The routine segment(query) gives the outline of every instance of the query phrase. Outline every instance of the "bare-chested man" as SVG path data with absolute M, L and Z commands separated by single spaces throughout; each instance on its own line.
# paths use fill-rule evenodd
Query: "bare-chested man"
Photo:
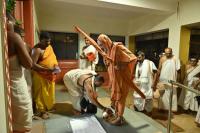
M 11 93 L 12 107 L 13 129 L 14 133 L 23 133 L 28 132 L 31 130 L 32 126 L 32 104 L 31 99 L 28 92 L 26 81 L 24 75 L 24 67 L 28 69 L 32 68 L 32 60 L 26 48 L 22 39 L 18 34 L 14 32 L 14 22 L 11 15 L 7 13 L 8 21 L 7 26 L 8 34 L 7 32 L 8 38 L 8 47 L 9 65 L 10 63 L 9 71 L 10 77 Z
M 164 91 L 163 95 L 161 95 L 159 103 L 159 109 L 166 110 L 170 109 L 169 108 L 169 99 L 171 86 L 165 85 L 170 83 L 167 82 L 170 80 L 172 80 L 177 81 L 178 75 L 178 73 L 180 69 L 180 61 L 177 59 L 175 57 L 172 53 L 172 49 L 170 48 L 166 48 L 165 51 L 165 55 L 161 57 L 159 64 L 159 66 L 156 77 L 155 78 L 153 86 L 154 90 L 155 90 L 157 83 L 157 81 L 159 81 L 159 85 L 162 86 L 163 86 Z M 172 107 L 172 111 L 177 111 L 177 91 L 175 87 L 173 91 Z

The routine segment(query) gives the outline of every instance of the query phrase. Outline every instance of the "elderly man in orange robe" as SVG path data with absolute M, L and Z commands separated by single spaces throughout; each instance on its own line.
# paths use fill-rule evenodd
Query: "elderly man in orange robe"
M 106 64 L 108 68 L 108 72 L 110 80 L 111 96 L 111 100 L 113 104 L 115 109 L 116 117 L 110 121 L 109 122 L 114 125 L 122 125 L 124 122 L 123 115 L 125 107 L 126 98 L 128 94 L 130 88 L 134 89 L 142 98 L 145 98 L 145 96 L 137 87 L 132 81 L 133 79 L 133 72 L 137 59 L 137 57 L 132 53 L 120 42 L 112 42 L 110 38 L 107 36 L 103 34 L 99 35 L 97 42 L 97 43 L 85 33 L 78 27 L 75 27 L 78 32 L 85 36 L 98 51 L 104 58 Z

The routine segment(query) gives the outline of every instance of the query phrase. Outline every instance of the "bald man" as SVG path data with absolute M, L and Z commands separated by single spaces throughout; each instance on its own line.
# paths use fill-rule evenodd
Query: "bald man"
M 159 86 L 162 86 L 162 90 L 163 88 L 164 90 L 163 96 L 162 94 L 159 101 L 159 109 L 164 110 L 168 110 L 169 108 L 169 99 L 171 86 L 169 85 L 167 85 L 169 80 L 177 81 L 178 75 L 178 74 L 180 71 L 180 60 L 176 58 L 175 57 L 172 52 L 172 48 L 167 48 L 166 47 L 164 56 L 162 56 L 160 60 L 158 69 L 156 77 L 156 81 L 155 79 L 154 82 L 153 87 L 155 91 L 157 85 L 157 81 L 159 82 Z M 177 110 L 177 91 L 175 87 L 173 91 L 172 106 L 172 111 L 176 112 Z

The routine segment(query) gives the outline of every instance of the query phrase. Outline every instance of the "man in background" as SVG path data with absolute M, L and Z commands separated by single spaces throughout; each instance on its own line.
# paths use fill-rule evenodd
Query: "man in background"
M 80 60 L 81 58 L 80 63 L 80 68 L 82 69 L 86 69 L 95 71 L 95 67 L 98 62 L 99 58 L 98 57 L 98 53 L 94 46 L 92 45 L 90 45 L 90 41 L 86 38 L 85 39 L 85 44 L 86 44 L 82 49 L 82 54 L 80 56 Z
M 170 85 L 168 82 L 170 80 L 177 81 L 178 77 L 179 77 L 180 67 L 180 63 L 179 59 L 175 58 L 175 57 L 172 52 L 172 49 L 170 48 L 165 48 L 165 54 L 160 58 L 158 70 L 155 78 L 153 86 L 154 90 L 159 89 L 164 91 L 162 95 L 161 95 L 159 99 L 159 103 L 158 108 L 162 110 L 169 110 L 169 99 L 171 86 Z M 172 111 L 176 112 L 177 110 L 177 90 L 174 86 L 173 90 L 172 107 Z M 159 82 L 157 85 L 157 81 Z
M 191 88 L 194 88 L 195 83 L 199 80 L 198 74 L 200 74 L 200 65 L 196 64 L 198 63 L 198 59 L 196 58 L 190 58 L 189 64 L 186 65 L 184 84 L 185 85 Z M 197 113 L 198 109 L 198 103 L 196 99 L 194 98 L 198 95 L 190 91 L 188 91 L 184 89 L 182 89 L 181 94 L 179 98 L 179 105 L 186 111 L 190 109 L 192 111 L 196 111 Z
M 134 81 L 140 90 L 145 94 L 146 98 L 146 99 L 141 98 L 141 96 L 136 93 L 135 92 L 133 96 L 134 98 L 134 104 L 138 111 L 147 111 L 145 112 L 150 113 L 152 111 L 153 107 L 153 91 L 152 86 L 154 77 L 153 79 L 153 77 L 155 74 L 157 70 L 157 69 L 154 63 L 151 61 L 147 59 L 145 59 L 145 53 L 140 51 L 137 54 L 137 58 L 138 60 L 136 66 L 135 77 Z

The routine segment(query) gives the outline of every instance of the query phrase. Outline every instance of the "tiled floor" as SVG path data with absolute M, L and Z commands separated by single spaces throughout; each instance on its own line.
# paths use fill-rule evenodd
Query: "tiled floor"
M 172 121 L 181 127 L 186 131 L 182 132 L 180 133 L 200 133 L 200 128 L 196 126 L 195 121 L 194 123 L 195 116 L 190 115 L 186 114 L 181 114 L 179 115 L 175 115 L 174 119 Z
M 195 123 L 194 122 L 195 116 L 187 114 L 180 114 L 178 115 L 174 115 L 173 122 L 174 123 L 184 129 L 184 132 L 180 132 L 183 133 L 200 133 L 200 128 L 196 127 Z M 60 113 L 58 114 L 65 114 L 70 115 L 72 112 L 69 111 L 72 109 L 72 105 L 71 107 L 70 102 L 65 102 L 67 101 L 65 100 L 70 101 L 68 98 L 66 90 L 65 90 L 63 85 L 56 85 L 56 107 L 57 105 L 58 109 L 61 107 L 63 108 L 61 110 L 56 110 Z M 43 120 L 39 120 L 35 121 L 34 120 L 33 129 L 32 133 L 45 133 L 45 129 L 46 131 L 44 124 L 45 121 Z M 102 103 L 106 106 L 108 106 L 110 105 L 110 101 L 108 97 L 100 97 L 99 100 Z M 127 101 L 127 106 L 130 106 L 132 103 L 132 97 L 133 96 L 129 95 Z M 52 115 L 54 116 L 50 119 L 52 119 L 56 118 L 56 115 Z M 101 93 L 102 93 L 102 91 L 98 91 Z M 151 119 L 150 117 L 149 119 Z

